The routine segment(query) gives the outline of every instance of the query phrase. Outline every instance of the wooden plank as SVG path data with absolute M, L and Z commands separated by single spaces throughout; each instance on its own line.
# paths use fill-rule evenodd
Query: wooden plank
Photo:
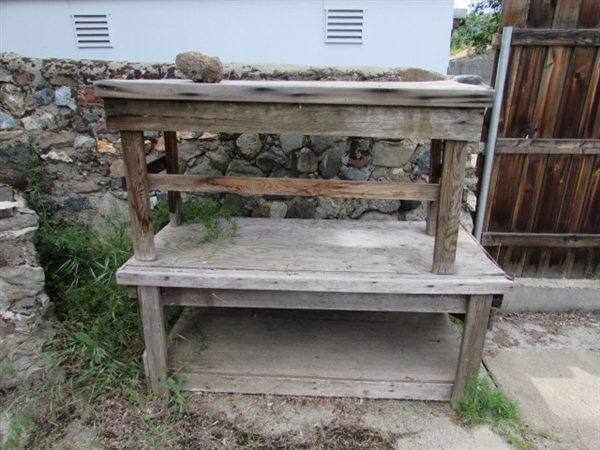
M 415 199 L 427 201 L 433 201 L 439 198 L 440 187 L 436 184 L 365 182 L 312 179 L 286 179 L 255 177 L 203 176 L 199 175 L 159 175 L 149 175 L 151 190 L 166 190 L 188 192 L 230 193 L 243 194 L 284 195 L 370 198 L 403 199 Z
M 470 376 L 478 373 L 481 363 L 483 350 L 491 307 L 492 300 L 492 296 L 474 295 L 469 300 L 464 325 L 459 358 L 451 401 L 452 406 L 456 409 L 460 406 L 460 401 L 465 391 L 466 386 Z
M 207 289 L 171 288 L 163 292 L 162 299 L 163 305 L 176 306 L 244 308 L 270 308 L 312 310 L 360 311 L 415 312 L 435 312 L 464 313 L 466 309 L 466 296 L 448 295 L 431 296 L 376 294 L 305 292 L 267 291 L 211 290 Z
M 458 234 L 460 223 L 460 212 L 462 204 L 462 194 L 464 181 L 467 150 L 467 142 L 449 140 L 445 144 L 443 159 L 443 169 L 440 181 L 440 192 L 433 260 L 433 267 L 432 272 L 436 274 L 453 274 L 455 270 L 455 264 Z
M 503 98 L 502 106 L 499 117 L 498 132 L 498 137 L 515 137 L 508 133 L 508 129 L 510 118 L 514 111 L 517 104 L 519 87 L 516 74 L 519 72 L 521 63 L 521 56 L 523 52 L 523 47 L 519 46 L 512 49 L 508 64 L 507 73 Z
M 302 104 L 341 105 L 369 105 L 445 107 L 466 108 L 491 106 L 494 91 L 482 86 L 467 85 L 451 81 L 419 82 L 359 82 L 337 81 L 224 81 L 220 83 L 195 83 L 189 80 L 105 80 L 94 83 L 95 94 L 100 97 L 108 98 L 213 102 L 290 103 L 297 107 Z
M 529 0 L 513 0 L 503 2 L 500 19 L 500 29 L 507 26 L 511 26 L 517 28 L 525 28 L 527 22 L 527 18 L 529 10 Z
M 570 0 L 568 1 L 558 1 L 556 7 L 552 25 L 552 29 L 574 29 L 578 28 L 578 24 L 582 0 Z
M 525 157 L 521 176 L 519 184 L 519 189 L 515 203 L 515 210 L 511 221 L 511 225 L 508 231 L 515 232 L 529 232 L 533 230 L 535 215 L 530 211 L 536 211 L 539 203 L 543 198 L 541 195 L 541 191 L 547 164 L 548 157 L 546 155 L 530 154 Z
M 126 173 L 128 201 L 132 233 L 134 254 L 139 261 L 152 261 L 156 258 L 154 243 L 149 194 L 150 193 L 146 169 L 146 161 L 144 147 L 144 137 L 142 131 L 121 131 L 121 136 L 123 148 L 123 159 L 125 163 Z
M 600 46 L 600 31 L 588 29 L 566 29 L 562 30 L 556 29 L 515 29 L 513 32 L 513 37 L 511 45 L 516 46 L 580 46 L 584 47 L 588 46 L 595 47 Z
M 537 209 L 535 213 L 536 219 L 532 231 L 540 233 L 553 233 L 560 213 L 560 211 L 563 197 L 565 193 L 565 183 L 569 172 L 571 160 L 570 155 L 549 155 L 548 162 Z
M 238 238 L 205 244 L 198 243 L 204 232 L 201 224 L 191 224 L 178 227 L 166 227 L 156 237 L 158 258 L 153 262 L 141 262 L 131 258 L 117 273 L 118 282 L 124 284 L 203 288 L 322 292 L 446 294 L 468 294 L 475 292 L 505 293 L 511 290 L 512 284 L 503 273 L 487 256 L 479 244 L 464 230 L 460 230 L 456 263 L 456 275 L 452 277 L 431 274 L 434 239 L 425 233 L 425 224 L 421 222 L 379 222 L 235 218 Z
M 587 187 L 587 191 L 583 205 L 578 231 L 585 233 L 600 233 L 600 214 L 598 213 L 600 210 L 600 156 L 596 156 Z
M 432 140 L 430 146 L 430 152 L 429 183 L 439 183 L 441 172 L 441 164 L 443 148 L 443 141 L 439 140 Z M 428 206 L 427 223 L 427 227 L 426 231 L 429 236 L 434 236 L 436 232 L 436 225 L 437 221 L 439 204 L 437 200 L 429 202 Z
M 600 247 L 600 235 L 568 233 L 569 234 L 549 233 L 512 233 L 490 232 L 483 232 L 483 243 L 486 246 L 500 246 L 541 247 L 575 248 Z
M 479 140 L 484 108 L 463 108 L 394 107 L 390 106 L 289 104 L 197 102 L 189 101 L 105 99 L 105 105 L 107 125 L 110 129 L 151 130 L 176 129 L 180 131 L 214 130 L 235 133 L 280 133 L 399 138 L 440 139 L 461 139 L 474 141 Z
M 510 231 L 511 224 L 514 208 L 520 188 L 519 184 L 523 167 L 523 159 L 517 155 L 501 155 L 496 160 L 496 164 L 498 172 L 494 196 L 489 206 L 491 212 L 488 225 L 486 230 L 493 231 Z
M 600 28 L 600 10 L 597 0 L 582 0 L 581 11 L 579 19 L 579 23 L 577 28 Z
M 592 156 L 573 156 L 571 160 L 571 166 L 564 188 L 565 193 L 556 226 L 554 231 L 558 233 L 576 233 L 578 230 L 578 226 L 583 208 L 587 187 L 590 180 L 594 157 Z
M 553 137 L 561 96 L 563 90 L 568 69 L 568 64 L 572 52 L 572 48 L 561 46 L 562 47 L 554 46 L 548 49 L 545 59 L 533 117 L 533 130 L 531 138 L 548 138 Z
M 534 29 L 545 28 L 549 28 L 552 26 L 556 5 L 556 0 L 536 0 L 529 2 L 528 8 L 530 10 L 528 11 L 526 27 Z
M 269 395 L 333 397 L 350 397 L 380 399 L 446 401 L 450 398 L 453 383 L 436 383 L 401 381 L 386 381 L 354 380 L 289 377 L 255 376 L 222 374 L 189 373 L 182 373 L 186 378 L 182 385 L 183 390 L 191 391 Z
M 523 163 L 520 178 L 515 180 L 518 184 L 518 190 L 517 195 L 510 219 L 510 228 L 505 231 L 516 232 L 529 232 L 532 230 L 534 218 L 530 211 L 535 211 L 540 200 L 540 193 L 545 171 L 547 159 L 546 155 L 522 155 Z M 501 267 L 506 271 L 513 276 L 520 276 L 522 273 L 527 250 L 519 247 L 504 248 L 501 252 Z M 516 154 L 510 157 L 516 157 Z
M 596 48 L 576 47 L 572 54 L 559 108 L 553 137 L 558 138 L 580 138 L 579 132 L 582 114 L 591 77 L 593 70 L 593 66 L 596 56 Z
M 164 131 L 165 152 L 167 169 L 167 173 L 171 175 L 178 174 L 179 172 L 179 157 L 177 143 L 176 131 Z M 181 222 L 181 193 L 179 192 L 170 190 L 168 193 L 168 206 L 171 226 L 178 226 Z
M 583 110 L 579 127 L 579 136 L 586 139 L 600 139 L 600 53 L 600 49 L 598 49 L 592 75 L 590 79 L 590 83 Z
M 150 387 L 155 394 L 162 397 L 168 396 L 169 392 L 166 384 L 166 380 L 168 375 L 167 368 L 167 354 L 166 335 L 164 325 L 163 309 L 160 298 L 160 289 L 156 287 L 144 286 L 138 286 L 138 294 L 146 349 L 144 361 L 146 373 L 148 374 Z
M 600 139 L 530 139 L 508 138 L 501 138 L 497 140 L 495 151 L 496 154 L 513 154 L 564 155 L 568 154 L 577 155 L 596 155 L 600 154 Z
M 368 321 L 353 319 L 306 318 L 225 316 L 207 315 L 195 309 L 183 316 L 172 331 L 173 343 L 170 349 L 170 364 L 173 369 L 186 368 L 178 372 L 187 377 L 183 389 L 225 392 L 256 393 L 282 395 L 350 396 L 378 398 L 414 398 L 448 400 L 453 381 L 459 348 L 457 332 L 444 314 L 424 314 L 396 315 L 397 320 Z M 206 350 L 196 352 L 201 339 Z
M 520 59 L 517 70 L 509 73 L 514 73 L 515 81 L 515 87 L 511 94 L 515 96 L 510 102 L 511 108 L 508 114 L 505 118 L 506 121 L 504 134 L 500 137 L 519 137 L 524 138 L 533 135 L 534 129 L 533 118 L 541 77 L 546 51 L 546 47 L 521 47 Z

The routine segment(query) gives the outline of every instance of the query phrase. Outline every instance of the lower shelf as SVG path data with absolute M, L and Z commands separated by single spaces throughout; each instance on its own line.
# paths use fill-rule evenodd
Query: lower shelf
M 184 390 L 258 394 L 434 400 L 449 400 L 454 383 L 460 342 L 460 333 L 445 314 L 393 313 L 367 313 L 320 311 L 260 310 L 222 310 L 218 308 L 195 308 L 186 310 L 170 334 L 169 366 L 177 376 L 185 376 Z

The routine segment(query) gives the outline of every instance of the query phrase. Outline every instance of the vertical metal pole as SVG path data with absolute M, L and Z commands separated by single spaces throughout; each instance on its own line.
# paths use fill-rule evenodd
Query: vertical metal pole
M 499 119 L 502 103 L 511 45 L 513 27 L 504 27 L 502 33 L 502 38 L 498 66 L 494 96 L 490 121 L 484 154 L 484 160 L 482 177 L 480 185 L 481 187 L 477 204 L 477 209 L 474 227 L 474 235 L 477 240 L 481 242 L 483 224 L 488 198 L 491 173 L 497 136 Z

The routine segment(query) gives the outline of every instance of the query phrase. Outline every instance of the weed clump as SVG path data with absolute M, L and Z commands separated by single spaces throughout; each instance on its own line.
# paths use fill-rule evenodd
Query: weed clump
M 512 445 L 520 449 L 527 450 L 533 449 L 531 445 L 521 438 L 525 431 L 517 402 L 507 396 L 487 378 L 480 377 L 476 373 L 470 377 L 458 411 L 464 423 L 470 427 L 489 424 Z

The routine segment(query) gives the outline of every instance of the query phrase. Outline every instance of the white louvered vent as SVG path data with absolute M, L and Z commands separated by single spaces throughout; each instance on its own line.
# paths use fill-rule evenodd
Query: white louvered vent
M 112 48 L 110 37 L 107 14 L 84 14 L 80 15 L 72 15 L 76 38 L 76 41 L 78 48 Z
M 364 9 L 326 9 L 326 43 L 359 44 L 363 42 Z

